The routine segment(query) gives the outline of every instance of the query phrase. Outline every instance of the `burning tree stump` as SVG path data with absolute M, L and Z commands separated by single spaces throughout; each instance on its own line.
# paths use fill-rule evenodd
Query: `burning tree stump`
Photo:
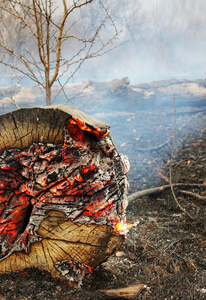
M 127 203 L 127 197 L 128 183 L 126 173 L 128 166 L 127 159 L 118 153 L 109 134 L 107 125 L 69 106 L 62 105 L 45 108 L 22 109 L 0 116 L 0 249 L 0 273 L 14 271 L 20 271 L 26 268 L 35 267 L 48 271 L 54 276 L 59 277 L 65 276 L 69 281 L 81 281 L 84 274 L 89 273 L 117 249 L 122 244 L 126 227 L 125 211 Z

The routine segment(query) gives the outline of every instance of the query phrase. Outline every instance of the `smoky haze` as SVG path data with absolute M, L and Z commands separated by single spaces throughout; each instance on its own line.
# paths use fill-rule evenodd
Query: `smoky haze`
M 206 2 L 202 0 L 119 0 L 104 0 L 104 7 L 110 7 L 109 13 L 119 32 L 118 38 L 109 46 L 114 49 L 102 56 L 85 61 L 72 79 L 56 99 L 54 104 L 70 104 L 107 123 L 111 126 L 111 133 L 118 150 L 129 157 L 131 168 L 129 175 L 131 189 L 144 188 L 157 184 L 161 178 L 157 171 L 158 167 L 170 159 L 171 153 L 172 138 L 174 133 L 174 121 L 173 94 L 176 94 L 177 118 L 177 140 L 176 145 L 180 148 L 182 139 L 195 132 L 201 122 L 205 122 L 205 117 L 200 114 L 198 120 L 194 114 L 205 107 L 206 87 L 205 74 L 206 58 L 205 54 L 206 44 Z M 25 82 L 24 78 L 17 87 L 13 98 L 20 107 L 42 106 L 44 103 L 41 91 L 35 86 L 30 86 L 33 82 Z M 85 35 L 90 33 L 89 20 L 92 26 L 102 18 L 95 1 L 89 5 L 76 16 L 84 21 L 84 27 L 79 27 L 74 21 L 73 31 Z M 4 113 L 15 109 L 5 96 L 1 98 L 0 113 Z M 76 50 L 74 45 L 68 44 L 63 53 L 72 56 L 72 52 Z M 104 26 L 103 38 L 110 35 L 112 26 Z M 15 41 L 24 42 L 24 36 L 20 33 L 16 36 L 12 37 Z M 7 78 L 5 75 L 1 82 L 6 78 L 4 85 L 10 85 L 10 72 Z M 59 86 L 54 86 L 52 91 L 54 96 L 59 94 Z M 9 87 L 5 93 L 10 93 Z M 120 77 L 120 81 L 114 80 Z M 69 78 L 65 76 L 65 81 Z
M 96 81 L 106 81 L 118 78 L 129 77 L 131 84 L 135 84 L 157 80 L 163 80 L 173 78 L 181 79 L 184 78 L 189 79 L 204 78 L 206 70 L 206 58 L 205 54 L 206 44 L 206 23 L 205 19 L 206 11 L 206 2 L 202 0 L 171 0 L 167 1 L 163 0 L 112 0 L 114 1 L 104 0 L 104 6 L 109 8 L 111 18 L 119 32 L 118 38 L 114 43 L 110 45 L 113 50 L 99 57 L 85 61 L 74 77 L 74 82 L 83 81 L 89 79 Z M 83 10 L 79 12 L 75 18 L 79 19 L 83 18 L 84 22 L 76 25 L 72 26 L 72 30 L 79 31 L 86 36 L 91 30 L 89 23 L 93 26 L 102 18 L 98 5 L 94 2 Z M 30 41 L 23 30 L 10 33 L 12 37 L 12 42 L 16 43 L 18 48 L 27 48 Z M 68 44 L 63 51 L 71 56 L 76 46 Z M 105 25 L 105 36 L 112 35 L 112 29 L 108 21 Z M 5 78 L 1 78 L 1 86 L 5 85 Z M 70 67 L 70 73 L 66 75 L 67 77 L 72 74 L 73 69 Z M 8 70 L 8 79 L 12 73 Z M 36 48 L 32 46 L 31 51 Z M 11 20 L 7 22 L 11 25 Z
M 87 61 L 82 67 L 80 72 L 77 76 L 81 79 L 106 80 L 128 76 L 133 84 L 148 82 L 155 80 L 162 80 L 172 78 L 185 78 L 192 79 L 205 77 L 206 67 L 206 58 L 205 54 L 206 44 L 206 23 L 205 19 L 206 11 L 206 2 L 202 0 L 188 0 L 184 1 L 180 0 L 167 1 L 163 0 L 134 0 L 126 1 L 122 0 L 120 1 L 107 1 L 110 8 L 110 12 L 120 32 L 119 39 L 116 44 L 125 43 L 106 55 L 92 61 Z

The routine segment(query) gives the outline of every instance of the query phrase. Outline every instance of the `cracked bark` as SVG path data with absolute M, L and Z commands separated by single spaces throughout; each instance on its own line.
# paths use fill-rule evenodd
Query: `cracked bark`
M 21 109 L 0 117 L 0 237 L 1 244 L 0 251 L 0 272 L 20 271 L 26 268 L 36 267 L 50 272 L 53 276 L 60 277 L 65 276 L 68 280 L 81 282 L 84 275 L 90 272 L 123 244 L 124 232 L 118 232 L 116 224 L 126 222 L 125 211 L 127 204 L 127 198 L 128 182 L 125 173 L 128 168 L 125 164 L 126 160 L 118 153 L 108 132 L 108 125 L 89 116 L 69 106 L 54 106 L 46 108 Z

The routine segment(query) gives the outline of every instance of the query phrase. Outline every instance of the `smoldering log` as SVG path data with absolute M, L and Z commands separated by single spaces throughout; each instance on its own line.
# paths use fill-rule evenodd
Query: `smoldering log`
M 0 116 L 0 272 L 20 271 L 26 268 L 34 267 L 51 272 L 52 276 L 60 277 L 64 276 L 71 281 L 78 281 L 82 279 L 83 275 L 89 273 L 115 251 L 120 247 L 124 239 L 126 222 L 125 211 L 127 204 L 128 181 L 126 174 L 128 170 L 128 159 L 118 152 L 109 133 L 109 126 L 68 105 L 41 108 L 22 109 Z

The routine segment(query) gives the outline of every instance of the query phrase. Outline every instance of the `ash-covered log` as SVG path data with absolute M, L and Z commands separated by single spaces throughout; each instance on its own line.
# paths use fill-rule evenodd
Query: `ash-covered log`
M 126 230 L 125 210 L 127 205 L 128 180 L 126 174 L 129 167 L 127 158 L 118 153 L 109 134 L 108 125 L 95 119 L 68 105 L 41 108 L 21 109 L 11 113 L 0 116 L 0 273 L 14 271 L 20 271 L 26 268 L 34 267 L 48 271 L 54 276 L 59 277 L 63 276 L 72 281 L 81 281 L 84 274 L 89 273 L 117 249 L 122 244 Z

